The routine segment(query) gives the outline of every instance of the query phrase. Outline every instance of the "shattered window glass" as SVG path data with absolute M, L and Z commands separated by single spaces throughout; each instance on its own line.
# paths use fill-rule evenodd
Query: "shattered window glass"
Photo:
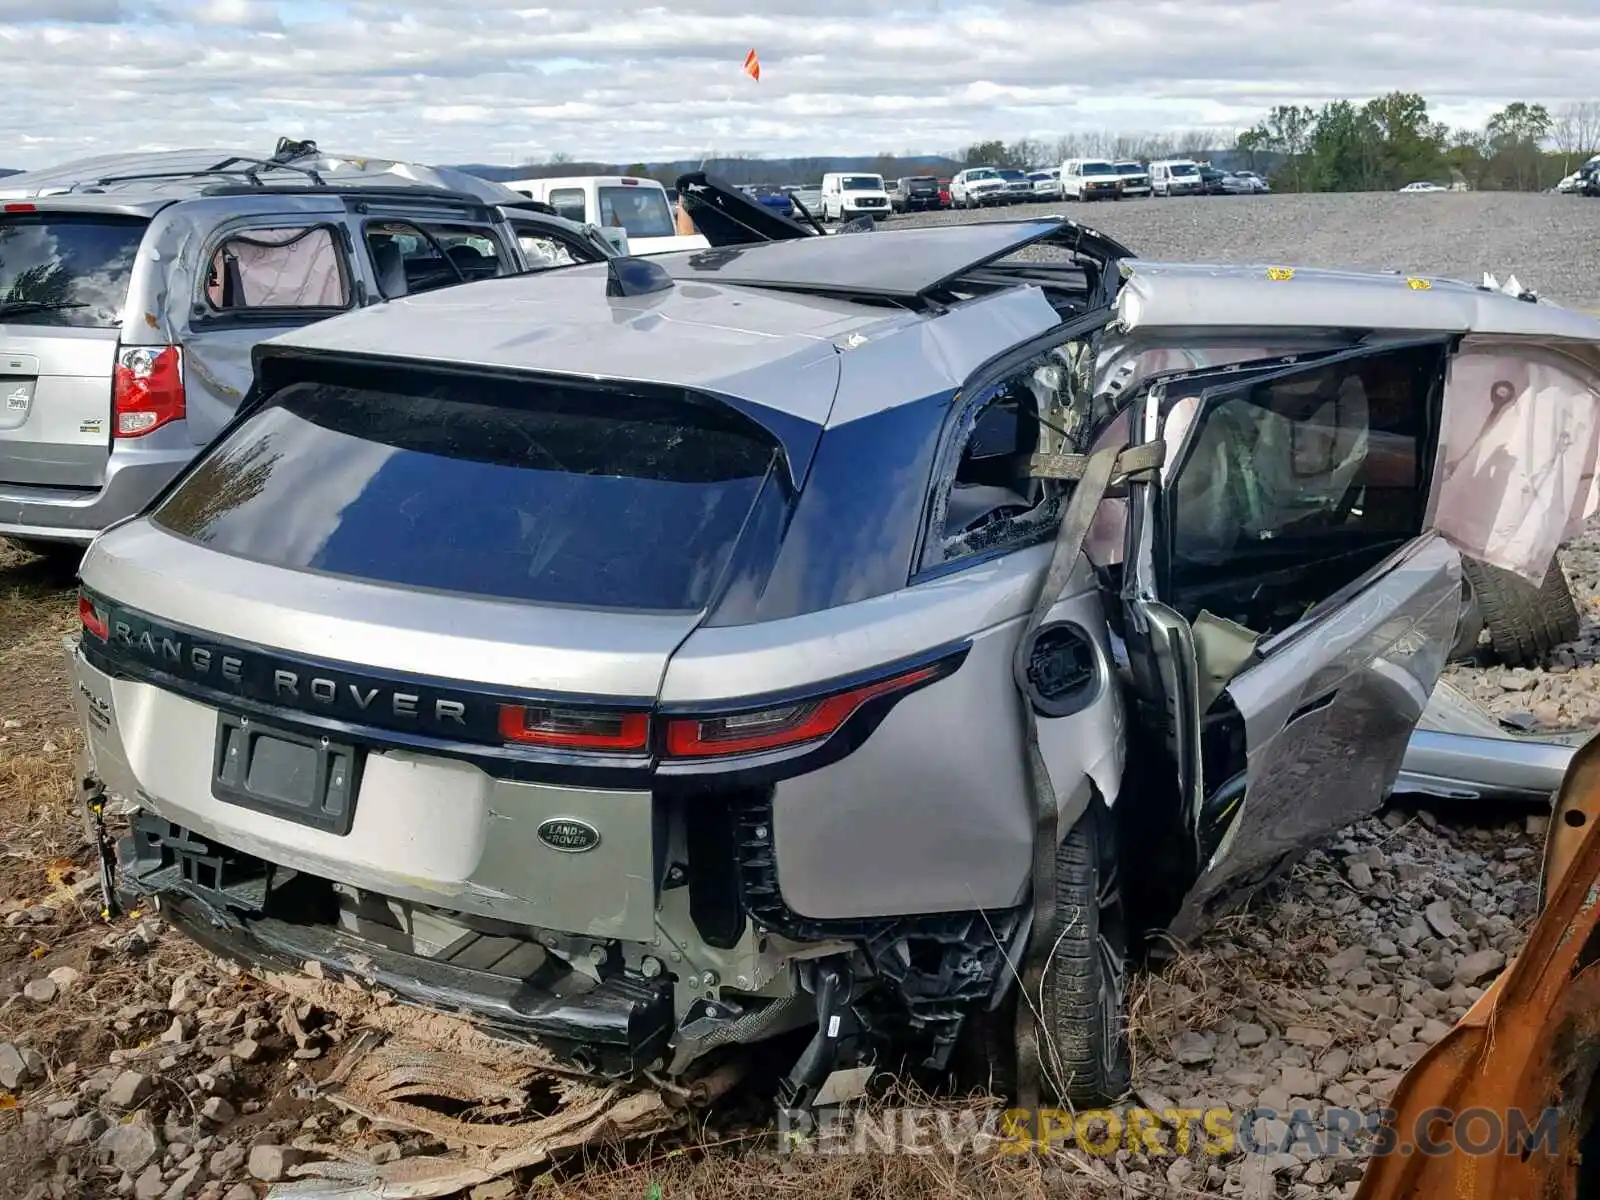
M 1001 548 L 1025 546 L 1047 538 L 1059 522 L 1067 492 L 1060 482 L 1032 478 L 1029 461 L 1037 450 L 1081 452 L 1091 438 L 1092 352 L 1078 341 L 1035 356 L 977 394 L 963 412 L 957 440 L 960 450 L 948 480 L 935 483 L 932 526 L 940 539 L 930 557 L 936 562 L 947 562 Z M 1049 445 L 1041 445 L 1041 412 L 1049 423 Z

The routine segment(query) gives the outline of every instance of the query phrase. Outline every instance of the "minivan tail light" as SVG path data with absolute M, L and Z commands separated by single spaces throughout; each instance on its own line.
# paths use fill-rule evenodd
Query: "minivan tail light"
M 37 211 L 37 206 L 30 203 L 9 203 L 4 205 L 3 211 L 7 214 L 33 213 Z
M 833 734 L 869 700 L 917 686 L 946 672 L 944 665 L 934 664 L 832 695 L 734 714 L 707 717 L 673 718 L 666 727 L 666 754 L 673 758 L 705 758 L 781 749 L 823 739 Z
M 186 416 L 181 350 L 175 346 L 124 346 L 118 348 L 113 380 L 113 406 L 115 436 L 125 438 L 142 436 Z
M 78 605 L 81 627 L 101 641 L 109 641 L 109 625 L 89 597 L 80 591 Z
M 507 743 L 552 749 L 612 752 L 646 752 L 649 742 L 649 716 L 641 712 L 618 712 L 531 704 L 527 705 L 501 705 L 499 713 L 499 733 Z

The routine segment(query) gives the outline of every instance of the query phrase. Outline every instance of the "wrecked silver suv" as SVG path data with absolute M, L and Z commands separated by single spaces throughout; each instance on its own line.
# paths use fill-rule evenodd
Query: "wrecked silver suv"
M 1573 312 L 1459 284 L 1391 276 L 1145 263 L 1092 229 L 1050 219 L 734 245 L 485 283 L 323 322 L 259 348 L 251 397 L 219 440 L 142 516 L 99 537 L 82 565 L 82 633 L 70 649 L 95 807 L 110 796 L 134 811 L 119 880 L 201 941 L 251 962 L 346 976 L 541 1043 L 596 1072 L 694 1075 L 733 1045 L 812 1027 L 780 1093 L 803 1106 L 833 1070 L 909 1045 L 933 1069 L 965 1060 L 1077 1101 L 1127 1088 L 1124 963 L 1156 929 L 1187 937 L 1323 836 L 1382 803 L 1455 637 L 1462 549 L 1537 580 L 1572 521 L 1592 511 L 1600 324 Z

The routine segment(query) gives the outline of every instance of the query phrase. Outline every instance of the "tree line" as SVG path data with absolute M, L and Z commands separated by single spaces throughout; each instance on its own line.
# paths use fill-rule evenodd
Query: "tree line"
M 968 166 L 1027 167 L 1078 157 L 1150 160 L 1163 157 L 1224 158 L 1228 166 L 1268 173 L 1278 191 L 1389 191 L 1413 182 L 1463 183 L 1476 190 L 1544 190 L 1600 151 L 1600 102 L 1573 103 L 1552 113 L 1544 104 L 1515 101 L 1495 113 L 1482 129 L 1456 128 L 1431 119 L 1425 98 L 1415 93 L 1395 92 L 1360 103 L 1341 99 L 1319 107 L 1278 105 L 1256 126 L 1230 133 L 1202 129 L 1176 135 L 1074 134 L 1047 143 L 1031 138 L 1009 143 L 992 139 L 970 145 L 961 157 Z
M 1395 92 L 1358 104 L 1349 100 L 1334 101 L 1319 108 L 1290 105 L 1275 107 L 1263 121 L 1235 136 L 1234 147 L 1249 163 L 1270 155 L 1275 183 L 1286 190 L 1321 191 L 1389 190 L 1420 180 L 1464 183 L 1476 190 L 1534 191 L 1549 188 L 1600 150 L 1600 102 L 1573 103 L 1552 113 L 1544 104 L 1514 101 L 1493 114 L 1482 129 L 1452 128 L 1430 118 L 1426 99 L 1415 93 Z

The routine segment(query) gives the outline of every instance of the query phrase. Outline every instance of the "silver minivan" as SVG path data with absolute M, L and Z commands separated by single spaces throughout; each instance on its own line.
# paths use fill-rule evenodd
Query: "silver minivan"
M 537 232 L 562 243 L 575 261 L 595 261 L 609 253 L 580 226 L 528 208 L 515 192 L 464 174 L 393 162 L 332 158 L 308 143 L 286 143 L 270 158 L 197 151 L 103 157 L 6 179 L 0 192 L 0 533 L 35 549 L 82 547 L 106 526 L 137 512 L 228 422 L 251 380 L 251 350 L 267 338 L 331 316 L 402 296 L 528 269 L 521 243 Z

